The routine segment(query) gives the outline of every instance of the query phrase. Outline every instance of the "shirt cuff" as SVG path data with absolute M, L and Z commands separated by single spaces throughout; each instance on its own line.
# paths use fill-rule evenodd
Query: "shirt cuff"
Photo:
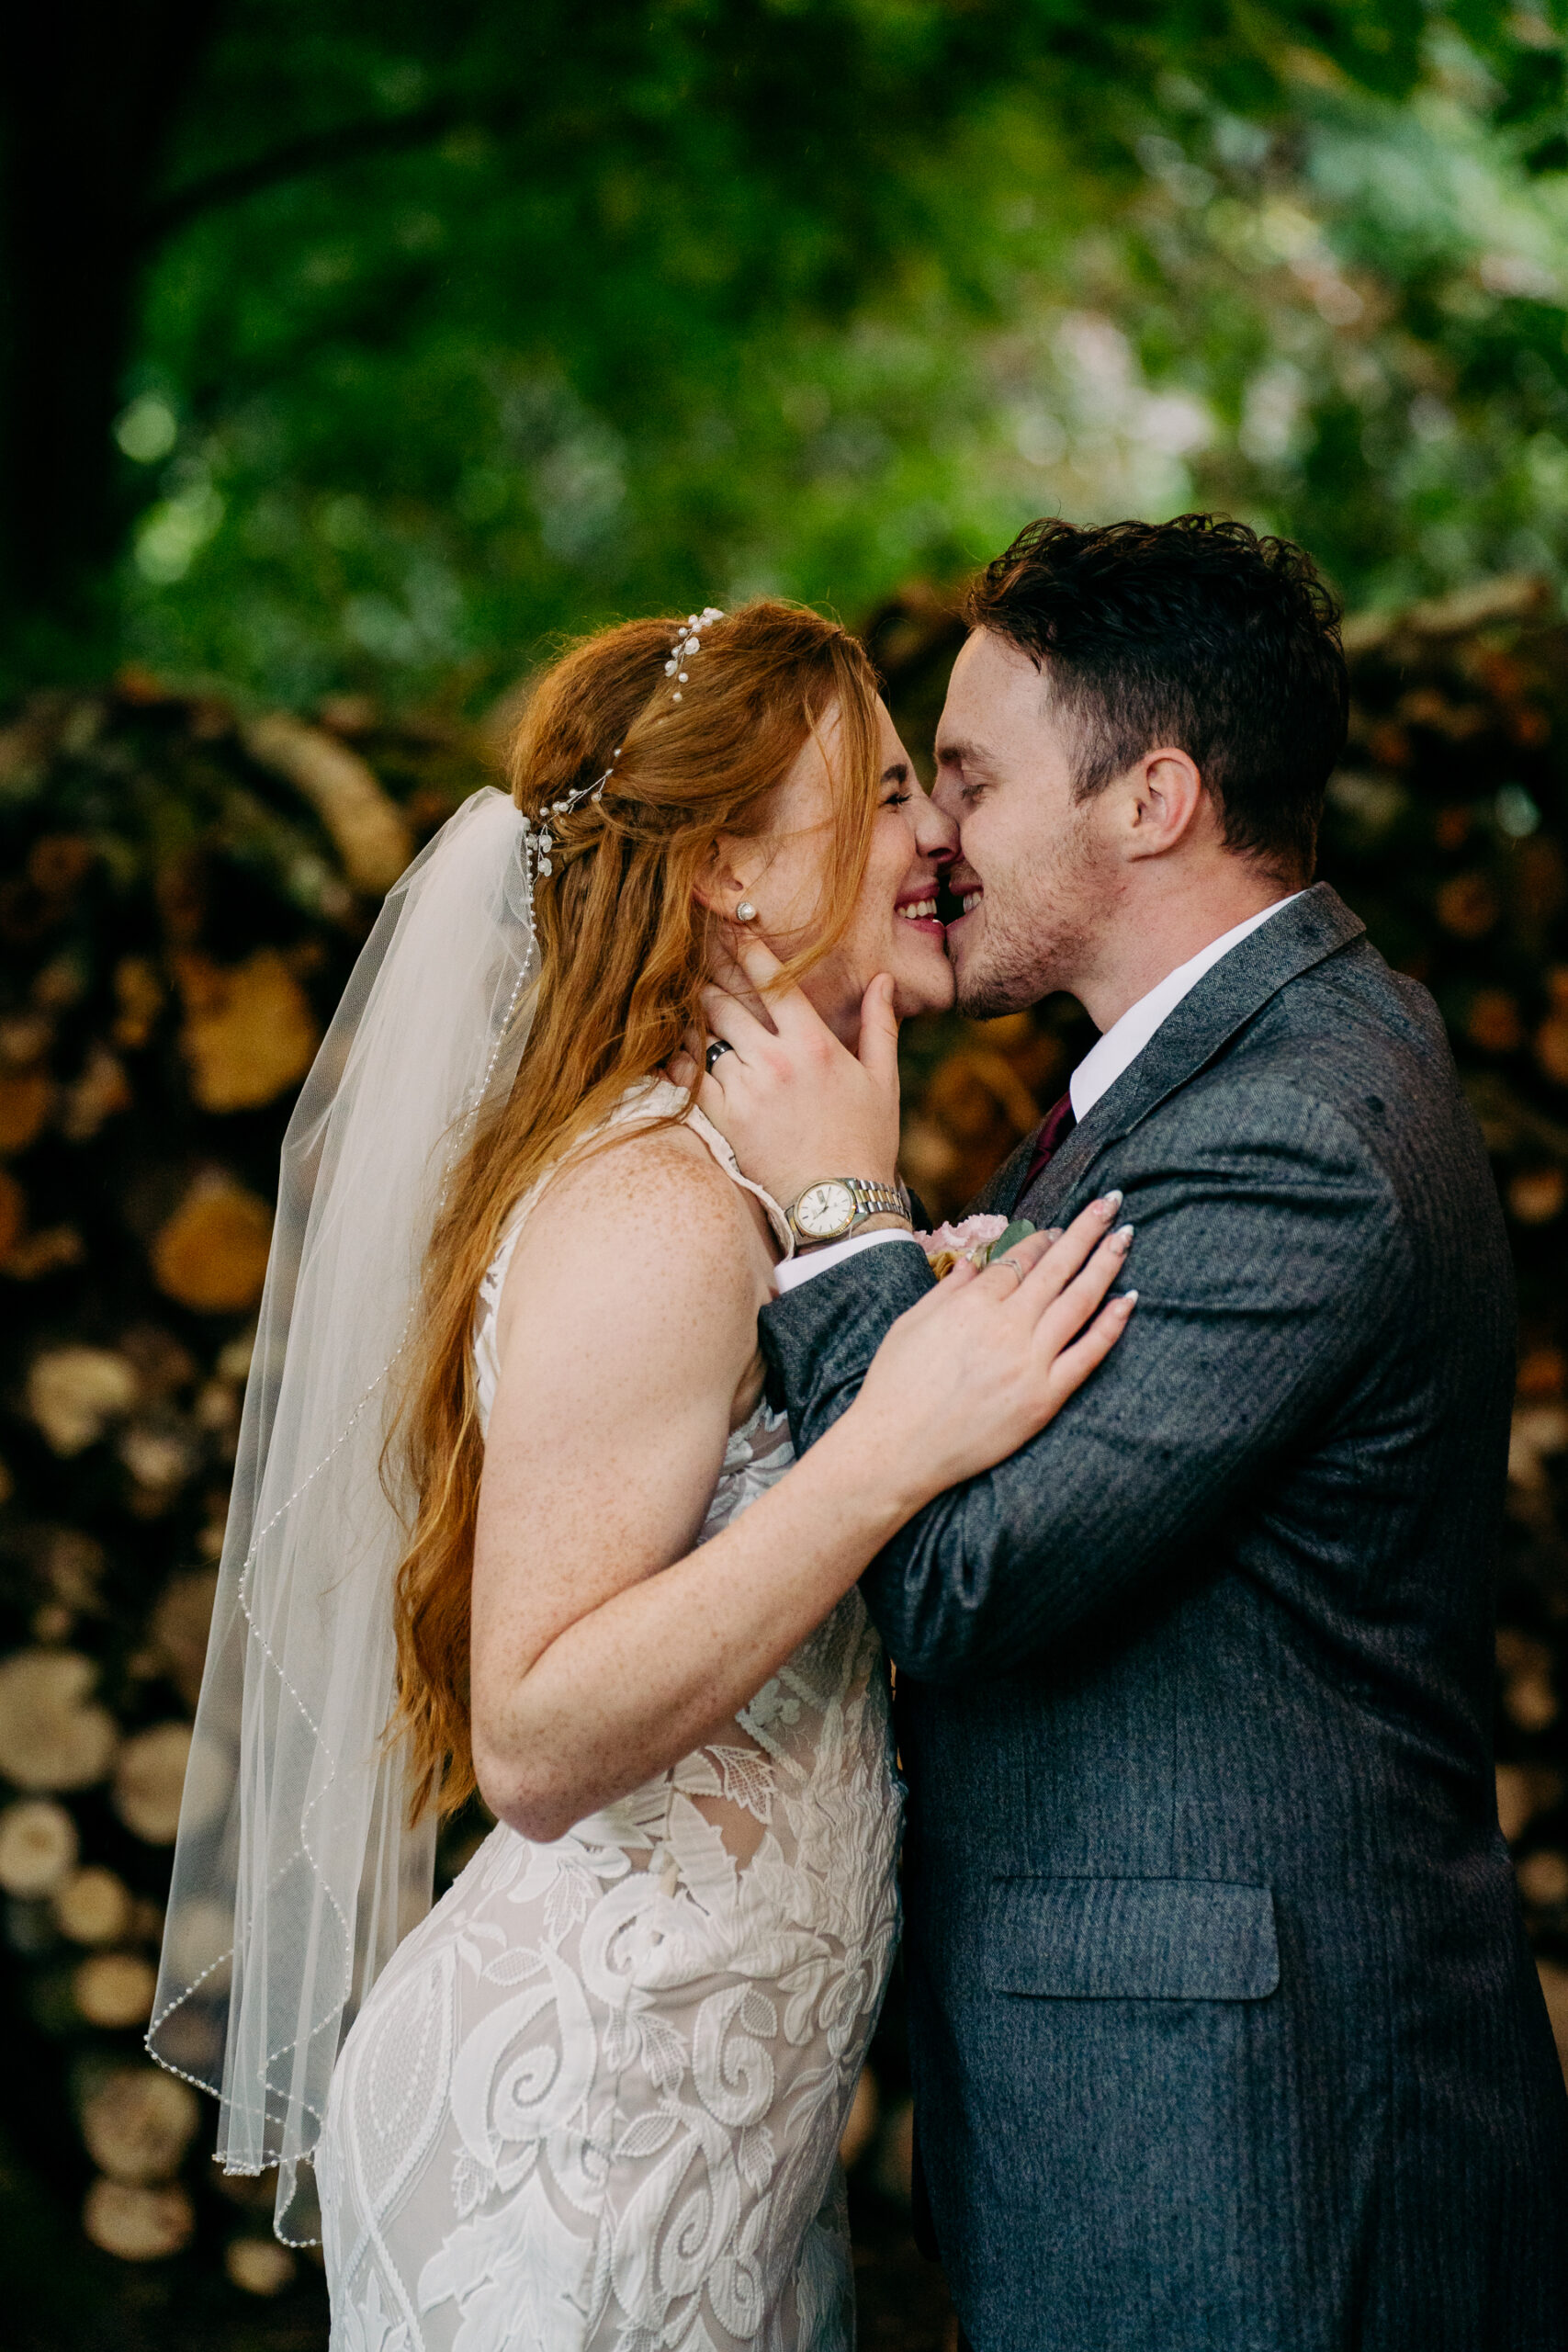
M 913 1241 L 912 1233 L 887 1228 L 855 1236 L 786 1260 L 774 1266 L 774 1279 L 780 1295 L 859 1252 L 883 1243 Z

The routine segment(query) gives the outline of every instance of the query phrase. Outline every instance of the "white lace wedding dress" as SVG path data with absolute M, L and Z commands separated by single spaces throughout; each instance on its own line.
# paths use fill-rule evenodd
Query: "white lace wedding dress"
M 853 2338 L 852 2290 L 837 2146 L 885 1987 L 896 1934 L 895 1866 L 898 1815 L 885 1662 L 854 1589 L 736 1719 L 733 1731 L 546 1846 L 500 1825 L 377 1982 L 339 2056 L 317 2158 L 335 2352 L 846 2352 Z M 786 1423 L 763 1403 L 730 1438 L 701 1536 L 709 1539 L 786 1472 L 794 1457 Z M 483 1287 L 474 1340 L 481 1416 L 487 1423 L 496 1374 L 493 1317 L 527 1202 L 522 1204 Z M 660 1116 L 684 1100 L 661 1083 L 623 1106 L 623 1118 Z M 729 1174 L 743 1182 L 723 1139 L 694 1113 L 691 1121 Z

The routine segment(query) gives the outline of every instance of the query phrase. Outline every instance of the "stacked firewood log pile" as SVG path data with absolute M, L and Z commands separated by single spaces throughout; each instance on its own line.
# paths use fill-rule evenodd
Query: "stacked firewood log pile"
M 17 2298 L 6 2340 L 43 2346 L 228 2340 L 246 2309 L 256 2345 L 322 2341 L 321 2278 L 270 2237 L 271 2184 L 225 2181 L 208 2161 L 215 2109 L 142 2055 L 166 1881 L 205 1645 L 254 1317 L 266 1263 L 279 1143 L 292 1101 L 381 894 L 429 832 L 485 775 L 478 743 L 443 727 L 384 729 L 370 709 L 344 700 L 312 718 L 251 714 L 130 674 L 104 694 L 39 696 L 0 730 L 0 1761 L 7 2065 L 0 2074 L 0 2160 L 20 2237 L 6 2268 Z
M 7 2064 L 0 2072 L 0 2251 L 7 2257 L 7 2341 L 28 2348 L 321 2344 L 320 2271 L 270 2239 L 271 2185 L 226 2182 L 207 2161 L 212 2113 L 141 2052 L 285 1120 L 380 894 L 419 844 L 490 771 L 487 739 L 445 722 L 391 724 L 347 697 L 309 715 L 260 714 L 129 674 L 103 692 L 41 695 L 0 719 L 0 1869 Z M 1568 635 L 1528 581 L 1350 630 L 1357 693 L 1353 744 L 1332 792 L 1322 864 L 1390 957 L 1437 993 L 1494 1156 L 1518 1262 L 1522 1321 L 1520 1385 L 1498 1649 L 1500 1801 L 1545 1982 L 1568 2034 L 1568 1749 L 1562 1712 L 1568 1579 Z M 956 1210 L 1058 1092 L 1092 1033 L 1061 1000 L 1001 1022 L 919 1023 L 907 1037 L 907 1169 L 934 1217 Z M 907 742 L 923 756 L 959 630 L 948 605 L 911 594 L 874 617 L 870 633 Z M 884 2037 L 854 2120 L 855 2181 L 871 2250 L 883 2243 L 908 2181 L 907 2079 L 896 2037 Z M 874 2261 L 862 2274 L 867 2339 L 916 2350 L 925 2322 L 896 2323 Z M 462 1823 L 446 1847 L 449 1868 L 476 1827 Z

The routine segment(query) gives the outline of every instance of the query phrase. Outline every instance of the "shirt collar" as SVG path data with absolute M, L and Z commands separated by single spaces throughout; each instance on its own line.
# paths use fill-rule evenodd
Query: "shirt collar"
M 1200 979 L 1237 944 L 1302 895 L 1296 891 L 1248 917 L 1171 972 L 1132 1006 L 1101 1036 L 1070 1076 L 1069 1091 L 1075 1119 L 1080 1122 L 1138 1057 L 1166 1019 Z

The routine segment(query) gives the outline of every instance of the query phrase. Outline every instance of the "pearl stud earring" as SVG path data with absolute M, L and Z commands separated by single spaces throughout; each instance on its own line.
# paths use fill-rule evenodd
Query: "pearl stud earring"
M 755 920 L 757 915 L 757 909 L 749 899 L 742 899 L 738 905 L 736 910 L 736 919 L 742 923 L 748 923 Z

